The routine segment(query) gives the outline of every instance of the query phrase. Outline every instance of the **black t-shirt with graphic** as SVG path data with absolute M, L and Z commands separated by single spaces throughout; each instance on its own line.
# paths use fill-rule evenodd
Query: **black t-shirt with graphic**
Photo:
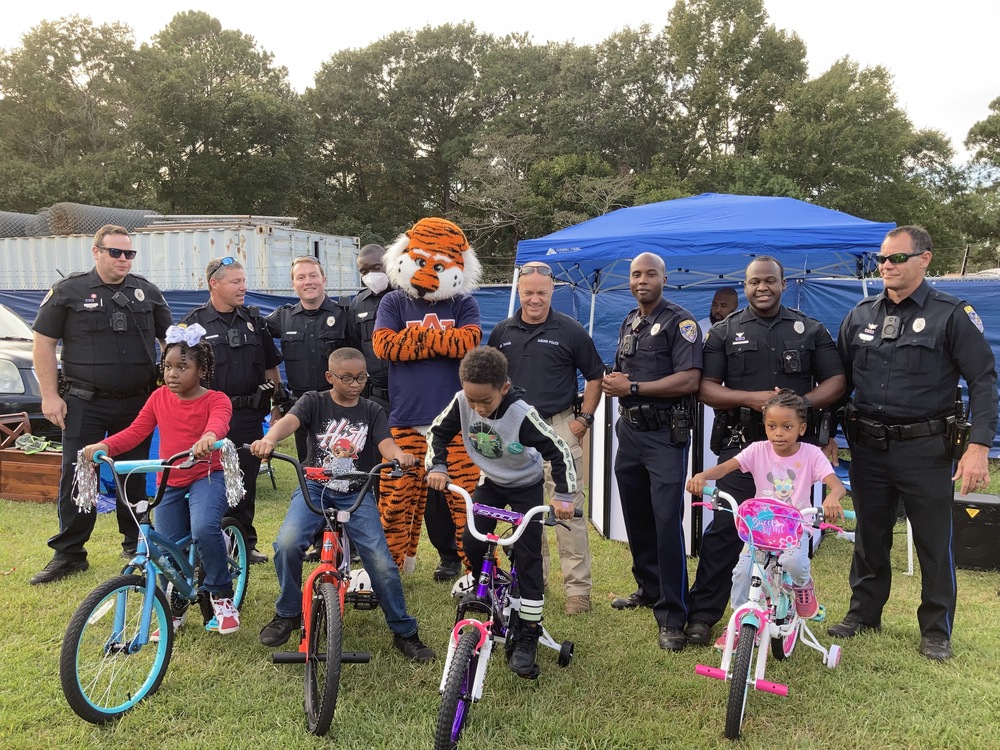
M 383 440 L 392 437 L 384 410 L 377 403 L 361 398 L 354 407 L 344 407 L 334 402 L 330 391 L 304 393 L 289 411 L 300 421 L 308 436 L 308 451 L 305 465 L 332 469 L 336 475 L 348 471 L 367 472 L 380 461 L 378 446 Z M 331 489 L 341 492 L 351 491 L 358 483 L 332 479 L 326 484 Z

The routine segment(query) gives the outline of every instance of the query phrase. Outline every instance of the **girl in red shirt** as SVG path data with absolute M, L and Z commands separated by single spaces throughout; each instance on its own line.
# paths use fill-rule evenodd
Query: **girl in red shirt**
M 171 469 L 163 498 L 156 510 L 156 529 L 173 542 L 190 533 L 199 547 L 205 574 L 204 586 L 210 592 L 215 618 L 207 627 L 224 634 L 239 630 L 239 614 L 233 603 L 233 585 L 227 562 L 227 553 L 221 523 L 227 507 L 226 490 L 220 452 L 213 449 L 213 444 L 227 435 L 233 406 L 226 394 L 206 388 L 214 368 L 214 357 L 211 346 L 201 340 L 206 331 L 199 325 L 171 326 L 166 332 L 161 364 L 164 385 L 154 391 L 130 427 L 84 449 L 84 457 L 90 461 L 99 449 L 113 456 L 133 448 L 159 427 L 159 452 L 162 459 L 190 449 L 199 461 L 190 469 Z M 182 617 L 173 619 L 175 631 L 183 622 Z

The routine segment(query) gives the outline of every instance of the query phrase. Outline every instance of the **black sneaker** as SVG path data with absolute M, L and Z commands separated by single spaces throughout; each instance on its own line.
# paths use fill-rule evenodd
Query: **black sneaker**
M 512 671 L 520 676 L 531 679 L 536 679 L 539 673 L 539 669 L 536 663 L 537 644 L 540 632 L 540 628 L 537 624 L 532 626 L 522 623 L 516 638 L 516 642 L 509 659 L 509 666 Z
M 259 642 L 265 646 L 274 647 L 281 646 L 287 642 L 293 630 L 301 629 L 301 616 L 289 617 L 283 617 L 276 614 L 274 618 L 261 631 L 259 637 Z
M 268 562 L 268 556 L 260 552 L 256 547 L 252 547 L 247 554 L 247 560 L 249 564 L 259 564 Z
M 463 572 L 463 566 L 460 560 L 448 560 L 442 559 L 433 572 L 433 577 L 436 582 L 446 582 L 458 577 Z
M 137 546 L 124 546 L 121 553 L 120 552 L 120 557 L 126 560 L 130 561 L 136 556 L 137 550 Z
M 682 629 L 677 628 L 659 627 L 658 645 L 662 649 L 677 652 L 683 650 L 687 644 L 687 640 Z
M 32 585 L 36 585 L 58 581 L 74 573 L 85 571 L 89 568 L 89 564 L 86 559 L 80 560 L 74 560 L 62 558 L 53 558 L 44 568 L 33 576 L 29 582 Z
M 419 637 L 419 632 L 414 632 L 412 635 L 404 637 L 394 633 L 393 641 L 393 645 L 409 660 L 419 663 L 426 663 L 432 661 L 436 658 L 435 652 L 421 641 Z
M 618 597 L 612 600 L 611 604 L 612 608 L 619 610 L 635 609 L 640 607 L 651 608 L 654 606 L 655 602 L 643 599 L 638 591 L 636 591 L 626 597 Z

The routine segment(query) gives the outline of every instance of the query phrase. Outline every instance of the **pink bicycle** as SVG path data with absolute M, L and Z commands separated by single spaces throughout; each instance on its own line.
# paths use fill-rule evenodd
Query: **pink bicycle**
M 780 553 L 798 546 L 805 526 L 845 533 L 840 527 L 823 522 L 821 510 L 814 508 L 803 510 L 769 498 L 754 498 L 739 504 L 727 493 L 708 487 L 703 491 L 709 501 L 695 504 L 734 514 L 739 535 L 749 546 L 752 558 L 751 583 L 748 601 L 737 607 L 729 620 L 721 663 L 718 668 L 700 664 L 696 666 L 696 674 L 731 682 L 726 714 L 725 737 L 734 740 L 739 738 L 750 688 L 783 696 L 788 695 L 788 686 L 765 680 L 768 651 L 778 660 L 788 659 L 799 641 L 822 654 L 824 665 L 832 669 L 839 664 L 842 649 L 836 644 L 826 649 L 815 637 L 804 619 L 797 614 L 791 580 L 780 564 Z M 770 649 L 758 646 L 766 642 L 770 640 Z

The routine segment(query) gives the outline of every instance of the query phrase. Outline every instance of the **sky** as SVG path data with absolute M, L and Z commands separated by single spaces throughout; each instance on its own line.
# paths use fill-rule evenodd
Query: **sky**
M 498 35 L 526 31 L 534 43 L 568 41 L 595 45 L 619 29 L 649 24 L 657 31 L 664 27 L 674 0 L 633 0 L 589 6 L 544 0 L 473 0 L 462 3 L 444 0 L 421 3 L 386 0 L 372 4 L 347 0 L 342 2 L 233 0 L 160 0 L 148 3 L 117 0 L 41 0 L 6 3 L 0 28 L 0 49 L 19 47 L 22 35 L 42 20 L 54 20 L 74 14 L 90 17 L 95 23 L 119 21 L 131 26 L 140 44 L 166 26 L 178 11 L 202 10 L 219 19 L 224 28 L 237 29 L 254 37 L 259 47 L 272 53 L 277 64 L 288 68 L 291 85 L 300 92 L 310 85 L 323 62 L 338 50 L 363 47 L 396 31 L 471 20 L 479 31 Z M 967 155 L 962 144 L 971 125 L 989 115 L 989 103 L 1000 94 L 1000 66 L 996 61 L 995 34 L 1000 25 L 1000 3 L 995 0 L 959 0 L 906 3 L 884 0 L 764 0 L 771 23 L 798 35 L 806 45 L 810 77 L 818 76 L 845 54 L 865 66 L 881 65 L 893 73 L 898 102 L 916 128 L 940 129 L 951 140 L 960 160 Z

